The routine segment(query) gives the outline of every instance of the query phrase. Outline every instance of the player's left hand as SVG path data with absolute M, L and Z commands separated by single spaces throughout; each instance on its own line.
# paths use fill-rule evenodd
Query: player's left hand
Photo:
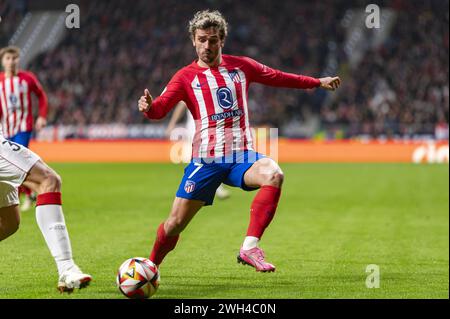
M 140 98 L 138 101 L 138 108 L 140 112 L 147 112 L 149 111 L 152 104 L 153 99 L 148 90 L 149 89 L 145 89 L 144 91 L 144 95 L 140 97 Z
M 327 90 L 331 90 L 333 91 L 336 89 L 340 87 L 341 81 L 339 77 L 324 77 L 326 78 L 321 78 L 319 79 L 321 83 L 319 87 Z
M 36 121 L 35 126 L 36 130 L 39 131 L 47 125 L 47 120 L 43 117 L 39 116 Z

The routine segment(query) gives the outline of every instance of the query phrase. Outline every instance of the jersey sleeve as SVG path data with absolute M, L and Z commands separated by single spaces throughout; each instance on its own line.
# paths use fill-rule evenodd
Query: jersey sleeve
M 294 88 L 303 89 L 308 89 L 315 88 L 320 86 L 320 80 L 316 78 L 307 76 L 283 72 L 279 70 L 271 68 L 248 57 L 243 58 L 247 70 L 246 74 L 250 81 L 276 87 Z
M 33 73 L 29 72 L 28 71 L 28 75 L 29 77 L 31 82 L 31 86 L 30 87 L 32 92 L 35 93 L 38 98 L 38 100 L 39 116 L 45 118 L 47 117 L 48 109 L 48 99 L 46 94 L 40 83 L 37 78 Z
M 181 70 L 174 75 L 165 88 L 159 97 L 158 97 L 153 101 L 149 111 L 144 113 L 145 116 L 150 119 L 160 119 L 164 117 L 177 103 L 185 99 L 186 94 L 183 82 L 182 74 Z

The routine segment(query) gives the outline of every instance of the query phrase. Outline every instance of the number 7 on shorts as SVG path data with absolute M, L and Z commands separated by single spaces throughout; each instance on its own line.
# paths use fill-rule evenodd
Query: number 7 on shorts
M 196 165 L 197 167 L 188 177 L 188 179 L 192 178 L 200 169 L 203 165 L 202 163 L 194 163 L 195 167 Z

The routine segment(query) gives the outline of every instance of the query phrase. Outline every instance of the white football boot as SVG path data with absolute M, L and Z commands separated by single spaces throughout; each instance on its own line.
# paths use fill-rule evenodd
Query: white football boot
M 72 293 L 75 288 L 81 289 L 88 286 L 92 279 L 92 275 L 82 273 L 78 266 L 74 265 L 59 276 L 58 289 L 61 293 L 66 292 Z

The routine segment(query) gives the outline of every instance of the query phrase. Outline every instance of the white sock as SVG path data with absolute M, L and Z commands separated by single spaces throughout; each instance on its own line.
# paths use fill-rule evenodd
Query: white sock
M 71 245 L 67 229 L 66 228 L 64 217 L 61 205 L 41 205 L 36 207 L 36 216 L 37 222 L 51 253 L 55 260 L 58 270 L 59 276 L 65 271 L 75 265 L 72 256 L 72 252 Z
M 257 247 L 259 242 L 259 238 L 251 236 L 246 236 L 243 245 L 242 249 L 247 250 Z

